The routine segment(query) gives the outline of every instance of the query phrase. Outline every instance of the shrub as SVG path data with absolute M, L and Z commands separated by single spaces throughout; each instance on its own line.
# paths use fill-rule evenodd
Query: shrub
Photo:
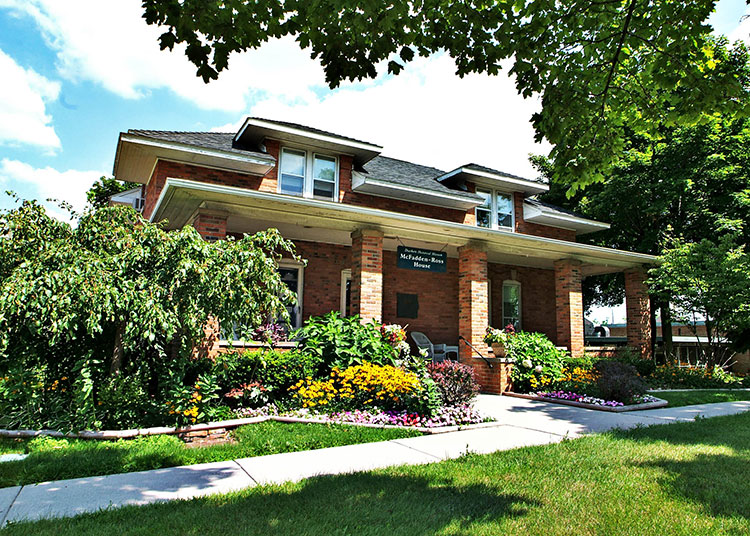
M 596 368 L 599 374 L 596 383 L 598 391 L 597 395 L 606 400 L 613 400 L 626 404 L 630 403 L 635 399 L 642 396 L 646 393 L 647 387 L 638 375 L 635 367 L 619 361 L 613 360 L 602 360 L 597 363 Z
M 318 376 L 322 361 L 316 355 L 293 350 L 283 352 L 265 349 L 256 351 L 236 352 L 221 354 L 216 358 L 214 368 L 222 393 L 226 394 L 245 385 L 259 384 L 268 400 L 278 400 L 286 396 L 290 387 L 305 378 Z M 250 402 L 250 398 L 243 398 L 244 402 Z M 259 403 L 262 397 L 257 397 Z
M 340 312 L 332 312 L 322 316 L 310 318 L 306 324 L 294 333 L 293 338 L 299 339 L 299 349 L 302 353 L 317 356 L 323 363 L 324 368 L 329 371 L 335 368 L 344 369 L 354 365 L 359 365 L 367 361 L 380 365 L 396 365 L 396 350 L 382 335 L 378 323 L 361 324 L 359 316 L 341 317 Z
M 718 367 L 711 369 L 703 367 L 679 367 L 675 365 L 656 366 L 654 373 L 647 379 L 651 387 L 656 388 L 726 388 L 737 388 L 743 386 L 743 379 Z
M 451 361 L 445 361 L 438 363 L 429 363 L 428 370 L 430 376 L 435 383 L 442 402 L 445 406 L 455 406 L 468 403 L 479 393 L 479 385 L 476 380 L 474 371 L 471 366 Z
M 652 359 L 645 359 L 632 348 L 626 347 L 618 350 L 614 358 L 617 361 L 633 366 L 641 377 L 646 378 L 652 376 L 656 370 L 656 362 Z
M 598 393 L 598 388 L 596 384 L 599 374 L 593 365 L 584 362 L 579 365 L 573 363 L 569 363 L 564 367 L 562 376 L 559 380 L 555 381 L 544 382 L 544 377 L 538 386 L 533 378 L 531 381 L 533 390 L 538 390 L 542 389 L 546 390 L 571 392 L 593 396 Z M 576 358 L 574 358 L 570 361 L 574 362 Z
M 507 336 L 505 343 L 507 357 L 513 359 L 515 364 L 511 375 L 515 392 L 528 392 L 533 389 L 532 382 L 539 388 L 544 384 L 559 380 L 562 376 L 563 370 L 563 361 L 567 354 L 563 351 L 556 348 L 554 344 L 543 334 L 539 333 L 520 332 Z

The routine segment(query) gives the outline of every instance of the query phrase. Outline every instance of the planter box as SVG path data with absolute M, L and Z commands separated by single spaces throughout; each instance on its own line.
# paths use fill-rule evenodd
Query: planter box
M 659 401 L 625 406 L 614 407 L 583 403 L 574 401 L 554 398 L 549 398 L 533 395 L 510 392 L 504 392 L 502 395 L 531 400 L 540 401 L 600 411 L 617 413 L 641 410 L 654 409 L 664 407 L 668 405 L 667 401 L 659 399 Z
M 506 357 L 506 349 L 503 344 L 499 343 L 492 343 L 491 346 L 493 353 L 496 358 L 502 358 Z

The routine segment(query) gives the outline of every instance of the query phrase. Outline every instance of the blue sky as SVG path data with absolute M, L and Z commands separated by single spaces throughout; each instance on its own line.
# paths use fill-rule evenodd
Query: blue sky
M 194 69 L 181 52 L 160 52 L 156 40 L 160 32 L 141 20 L 140 0 L 0 0 L 0 188 L 13 190 L 25 198 L 59 198 L 82 209 L 87 188 L 98 176 L 111 174 L 118 133 L 133 128 L 176 130 L 233 130 L 247 114 L 300 122 L 382 144 L 385 154 L 449 170 L 470 161 L 524 175 L 532 174 L 527 154 L 546 152 L 547 146 L 534 143 L 529 118 L 538 106 L 537 100 L 520 98 L 508 76 L 472 75 L 459 80 L 451 59 L 440 55 L 415 61 L 399 77 L 385 76 L 364 83 L 346 84 L 333 92 L 326 88 L 321 67 L 289 40 L 271 42 L 259 50 L 232 57 L 229 71 L 208 86 L 194 76 Z M 744 0 L 721 0 L 711 21 L 717 31 L 736 39 L 749 37 L 750 20 L 740 21 L 747 10 Z M 1 197 L 0 207 L 9 207 L 9 199 Z M 602 311 L 600 320 L 610 316 L 610 311 Z M 615 320 L 624 315 L 616 311 Z

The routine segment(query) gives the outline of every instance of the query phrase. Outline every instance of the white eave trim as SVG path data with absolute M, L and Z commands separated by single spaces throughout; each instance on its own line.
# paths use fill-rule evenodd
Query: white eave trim
M 412 223 L 431 226 L 438 226 L 444 229 L 454 230 L 460 234 L 468 233 L 479 239 L 491 241 L 501 236 L 515 238 L 531 244 L 547 244 L 566 250 L 566 254 L 616 255 L 635 264 L 654 264 L 659 261 L 656 256 L 549 238 L 484 228 L 453 222 L 371 208 L 328 201 L 263 192 L 237 187 L 173 178 L 167 178 L 164 186 L 149 219 L 153 222 L 170 190 L 181 188 L 230 195 L 265 201 L 272 201 L 294 205 L 304 208 L 318 208 L 322 207 L 343 213 L 355 214 L 372 219 L 379 218 L 391 219 L 407 224 Z
M 465 174 L 488 179 L 525 187 L 525 191 L 532 193 L 541 193 L 550 190 L 548 185 L 526 179 L 517 178 L 502 174 L 498 174 L 486 172 L 464 167 L 460 167 L 437 178 L 438 181 L 442 182 L 456 175 Z
M 459 208 L 463 210 L 467 210 L 480 205 L 482 201 L 478 199 L 474 201 L 465 197 L 446 193 L 412 187 L 405 185 L 395 184 L 391 182 L 375 179 L 358 172 L 353 172 L 352 181 L 352 191 L 399 200 L 411 201 L 418 197 L 421 204 L 427 204 L 440 207 Z M 366 185 L 371 185 L 376 186 L 388 191 L 392 191 L 394 194 L 388 195 L 381 193 L 375 193 L 366 189 Z M 429 203 L 424 201 L 425 198 L 431 198 L 435 202 Z M 416 194 L 410 197 L 409 194 Z
M 248 127 L 254 126 L 305 138 L 312 139 L 317 141 L 351 147 L 351 148 L 366 151 L 372 151 L 380 153 L 383 148 L 377 145 L 360 142 L 344 139 L 334 136 L 330 136 L 312 132 L 306 130 L 280 125 L 276 123 L 255 119 L 248 118 L 234 137 L 235 141 L 239 140 Z
M 160 149 L 180 151 L 197 155 L 228 160 L 240 163 L 248 163 L 252 164 L 273 166 L 277 163 L 273 156 L 263 157 L 256 155 L 243 155 L 231 152 L 205 148 L 180 143 L 141 137 L 136 135 L 126 134 L 121 136 L 120 141 L 130 143 L 137 144 Z
M 528 204 L 524 203 L 524 220 L 533 223 L 538 223 L 544 225 L 550 225 L 571 230 L 579 231 L 584 230 L 588 232 L 609 229 L 611 225 L 606 223 L 579 217 L 546 211 L 542 208 L 532 206 Z M 551 220 L 557 223 L 552 223 L 543 220 Z

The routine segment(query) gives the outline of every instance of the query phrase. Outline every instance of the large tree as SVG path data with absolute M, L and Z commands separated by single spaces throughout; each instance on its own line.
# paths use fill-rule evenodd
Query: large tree
M 749 244 L 750 238 L 750 120 L 713 116 L 694 127 L 664 128 L 661 137 L 655 138 L 630 133 L 621 160 L 606 181 L 592 185 L 570 197 L 566 196 L 568 186 L 551 176 L 551 191 L 543 197 L 546 201 L 572 209 L 594 219 L 611 222 L 611 229 L 582 237 L 584 241 L 598 245 L 658 255 L 670 248 L 675 237 L 690 243 L 717 237 L 727 228 L 735 229 L 737 243 Z M 624 295 L 622 276 L 600 276 L 586 278 L 584 292 L 586 308 L 595 305 L 615 305 L 622 302 Z M 662 324 L 669 325 L 668 292 L 662 292 L 651 301 L 662 308 Z M 543 174 L 551 175 L 551 166 L 544 158 L 536 158 L 535 162 Z
M 444 50 L 455 60 L 459 76 L 474 72 L 497 74 L 507 60 L 521 96 L 540 95 L 543 109 L 532 119 L 538 138 L 550 141 L 555 175 L 574 188 L 602 179 L 625 145 L 625 129 L 657 136 L 656 125 L 690 124 L 701 119 L 704 112 L 744 113 L 750 104 L 747 95 L 746 49 L 742 44 L 730 48 L 725 40 L 714 38 L 706 21 L 715 8 L 715 0 L 571 0 L 493 1 L 405 0 L 365 2 L 355 0 L 142 0 L 146 22 L 165 28 L 159 40 L 162 50 L 183 43 L 186 56 L 197 66 L 197 74 L 208 82 L 228 67 L 231 53 L 256 48 L 273 37 L 292 36 L 322 64 L 331 88 L 344 81 L 377 76 L 379 64 L 387 62 L 389 72 L 397 74 L 417 55 L 427 56 Z
M 152 397 L 157 397 L 169 386 L 168 379 L 182 370 L 213 319 L 249 326 L 248 330 L 286 312 L 286 307 L 296 299 L 279 277 L 276 262 L 284 251 L 291 255 L 294 247 L 274 230 L 211 243 L 206 241 L 191 227 L 167 232 L 161 225 L 148 222 L 130 207 L 106 207 L 86 210 L 73 227 L 48 216 L 41 204 L 26 200 L 14 208 L 0 212 L 0 377 L 12 378 L 23 391 L 38 382 L 47 385 L 64 376 L 71 379 L 74 396 L 70 421 L 84 427 L 95 426 L 96 388 L 115 375 L 123 374 L 133 381 L 140 377 Z
M 86 194 L 87 200 L 93 207 L 102 207 L 108 205 L 111 197 L 116 194 L 132 189 L 140 185 L 136 183 L 121 181 L 110 177 L 102 176 L 90 188 Z

